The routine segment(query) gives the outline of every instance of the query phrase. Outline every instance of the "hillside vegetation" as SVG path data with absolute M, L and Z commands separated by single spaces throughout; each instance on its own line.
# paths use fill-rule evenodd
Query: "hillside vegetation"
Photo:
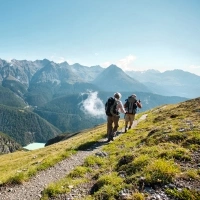
M 58 135 L 61 131 L 45 120 L 38 115 L 26 109 L 20 108 L 16 108 L 9 106 L 5 106 L 0 104 L 0 131 L 1 131 L 9 136 L 13 139 L 18 143 L 24 146 L 35 141 L 41 142 L 43 143 L 47 141 L 47 137 L 49 139 Z
M 200 175 L 199 164 L 200 158 L 199 154 L 200 150 L 200 127 L 199 123 L 200 111 L 200 98 L 173 105 L 168 105 L 156 108 L 147 112 L 148 116 L 146 120 L 133 129 L 122 135 L 110 144 L 105 146 L 102 153 L 88 157 L 83 166 L 79 166 L 63 179 L 56 183 L 52 184 L 45 190 L 43 199 L 50 199 L 55 196 L 59 198 L 69 198 L 71 194 L 80 198 L 81 193 L 83 199 L 123 199 L 148 199 L 148 196 L 151 196 L 152 191 L 159 191 L 163 196 L 159 198 L 169 197 L 167 199 L 196 199 L 200 199 Z M 84 193 L 84 188 L 88 190 Z
M 12 91 L 9 90 L 11 89 L 5 88 L 0 85 L 0 104 L 1 104 L 12 107 L 23 107 L 27 105 L 25 104 L 23 98 L 22 100 L 19 96 L 15 95 Z
M 81 132 L 77 136 L 72 137 L 65 141 L 57 143 L 41 149 L 31 151 L 23 150 L 15 152 L 11 154 L 0 155 L 0 185 L 11 184 L 17 184 L 27 180 L 31 177 L 35 175 L 38 171 L 46 169 L 64 159 L 77 152 L 77 149 L 82 145 L 84 146 L 86 140 L 89 144 L 89 145 L 93 144 L 98 140 L 105 137 L 106 124 L 97 126 L 96 128 L 86 130 Z
M 192 200 L 198 200 L 200 197 L 200 171 L 199 167 L 200 155 L 200 126 L 199 122 L 200 112 L 200 97 L 192 100 L 187 101 L 177 104 L 161 106 L 137 115 L 137 120 L 142 114 L 147 114 L 146 120 L 141 122 L 134 128 L 114 139 L 114 141 L 104 146 L 101 153 L 88 157 L 85 161 L 83 165 L 76 168 L 63 179 L 56 183 L 49 185 L 43 193 L 43 199 L 67 199 L 71 193 L 81 193 L 82 199 L 147 199 L 151 195 L 152 191 L 158 191 L 169 199 Z M 106 123 L 91 129 L 86 130 L 77 135 L 66 140 L 35 151 L 22 151 L 0 156 L 0 169 L 1 173 L 0 181 L 2 185 L 9 183 L 20 183 L 35 175 L 39 170 L 43 170 L 53 165 L 57 162 L 75 153 L 80 149 L 86 149 L 105 136 L 106 130 Z M 120 126 L 124 125 L 122 120 Z

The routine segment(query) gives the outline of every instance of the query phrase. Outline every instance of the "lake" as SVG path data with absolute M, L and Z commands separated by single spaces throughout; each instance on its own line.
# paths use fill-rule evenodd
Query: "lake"
M 28 145 L 22 148 L 24 148 L 30 150 L 35 150 L 36 149 L 43 148 L 45 145 L 45 143 L 32 143 Z

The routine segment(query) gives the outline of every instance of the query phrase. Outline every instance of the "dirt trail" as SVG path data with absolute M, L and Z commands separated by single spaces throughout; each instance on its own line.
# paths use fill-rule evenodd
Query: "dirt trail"
M 71 157 L 64 160 L 58 163 L 52 167 L 46 170 L 40 172 L 34 177 L 27 182 L 24 183 L 20 185 L 16 185 L 7 187 L 0 187 L 0 200 L 39 200 L 41 197 L 41 193 L 45 188 L 49 184 L 63 178 L 64 177 L 77 166 L 82 165 L 86 157 L 90 155 L 94 154 L 98 151 L 100 151 L 101 147 L 106 144 L 106 139 L 104 139 L 99 142 L 90 149 L 83 151 L 78 151 L 77 154 L 71 156 Z M 146 115 L 143 115 L 139 120 L 135 120 L 133 124 L 132 128 L 136 126 L 138 123 L 146 118 Z M 124 127 L 123 129 L 119 131 L 117 136 L 115 137 L 120 137 L 120 133 L 124 132 Z

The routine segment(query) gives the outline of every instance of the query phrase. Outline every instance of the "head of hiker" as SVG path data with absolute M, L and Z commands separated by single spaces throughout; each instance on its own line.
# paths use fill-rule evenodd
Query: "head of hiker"
M 135 99 L 138 97 L 134 94 L 130 95 Z
M 121 98 L 121 94 L 119 92 L 115 92 L 117 93 L 114 93 L 114 97 L 119 100 Z

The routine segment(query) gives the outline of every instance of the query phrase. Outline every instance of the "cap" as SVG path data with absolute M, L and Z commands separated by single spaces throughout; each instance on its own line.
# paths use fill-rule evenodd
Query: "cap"
M 122 95 L 118 92 L 116 92 L 115 94 L 114 92 L 114 97 L 118 99 L 120 99 Z
M 136 99 L 137 98 L 136 94 L 132 94 L 131 96 Z

